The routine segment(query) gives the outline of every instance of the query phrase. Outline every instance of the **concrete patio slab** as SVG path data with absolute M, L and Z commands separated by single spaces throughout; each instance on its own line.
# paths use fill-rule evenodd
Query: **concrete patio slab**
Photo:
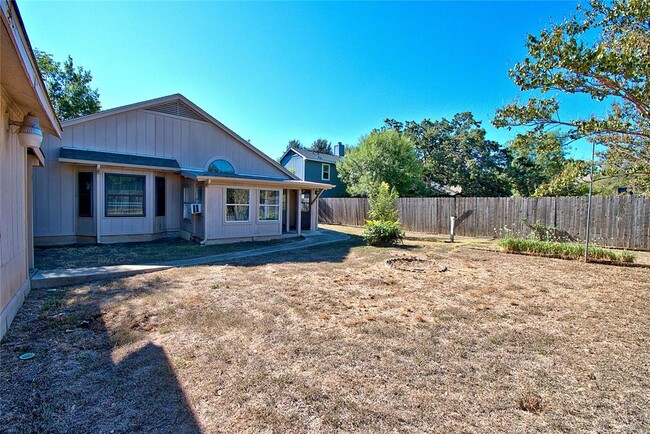
M 52 288 L 90 282 L 92 281 L 124 277 L 145 273 L 159 271 L 171 268 L 171 266 L 155 265 L 118 265 L 114 266 L 88 267 L 72 269 L 40 270 L 31 278 L 31 285 L 32 289 Z
M 338 232 L 327 230 L 321 230 L 303 233 L 305 239 L 291 244 L 265 247 L 243 251 L 206 256 L 156 264 L 142 265 L 122 265 L 49 270 L 40 270 L 34 274 L 31 280 L 31 289 L 44 289 L 85 283 L 102 280 L 118 278 L 159 271 L 175 267 L 182 267 L 221 263 L 226 263 L 240 259 L 277 253 L 349 240 L 349 236 Z

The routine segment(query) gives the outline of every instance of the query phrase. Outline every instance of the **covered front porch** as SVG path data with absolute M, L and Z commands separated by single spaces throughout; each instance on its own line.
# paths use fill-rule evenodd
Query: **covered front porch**
M 282 211 L 282 234 L 295 234 L 299 237 L 303 232 L 310 231 L 316 231 L 318 228 L 318 199 L 324 190 L 321 189 L 283 189 L 282 198 L 283 198 Z
M 318 197 L 332 185 L 298 180 L 223 173 L 182 171 L 183 180 L 183 189 L 192 189 L 203 192 L 193 197 L 201 196 L 201 213 L 196 218 L 193 233 L 206 244 L 248 240 L 253 241 L 301 236 L 303 232 L 316 231 L 318 227 Z

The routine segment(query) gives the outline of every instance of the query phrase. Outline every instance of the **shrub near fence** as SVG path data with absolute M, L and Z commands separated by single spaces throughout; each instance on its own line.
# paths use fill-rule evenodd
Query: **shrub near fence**
M 537 222 L 546 226 L 555 226 L 566 231 L 577 239 L 584 241 L 587 204 L 587 197 L 501 198 L 439 197 L 435 198 L 399 198 L 398 203 L 401 223 L 407 230 L 437 234 L 449 234 L 450 217 L 454 211 L 457 216 L 455 234 L 461 236 L 491 237 L 500 235 L 505 228 L 525 237 L 531 230 L 522 222 L 524 218 L 533 223 Z M 604 246 L 643 250 L 650 250 L 650 198 L 643 196 L 623 195 L 619 196 L 596 196 L 592 198 L 591 242 Z M 319 201 L 319 223 L 362 226 L 367 218 L 368 210 L 367 198 L 326 198 Z

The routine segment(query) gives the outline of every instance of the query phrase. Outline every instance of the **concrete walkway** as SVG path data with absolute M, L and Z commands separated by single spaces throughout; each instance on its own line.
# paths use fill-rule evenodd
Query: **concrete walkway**
M 51 288 L 79 284 L 94 281 L 126 277 L 144 273 L 154 272 L 176 267 L 194 266 L 217 263 L 226 263 L 230 261 L 251 257 L 277 253 L 349 240 L 349 235 L 322 229 L 314 232 L 302 232 L 305 239 L 289 244 L 265 247 L 232 253 L 226 253 L 148 265 L 122 265 L 49 270 L 40 270 L 31 278 L 31 289 L 38 289 Z

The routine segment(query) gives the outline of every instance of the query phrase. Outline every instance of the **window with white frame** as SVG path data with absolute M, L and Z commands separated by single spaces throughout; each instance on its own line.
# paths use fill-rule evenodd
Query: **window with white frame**
M 192 218 L 191 207 L 193 200 L 193 187 L 183 187 L 183 219 L 189 222 Z
M 246 189 L 232 188 L 226 188 L 226 222 L 246 222 L 250 221 L 250 190 Z
M 322 180 L 330 181 L 330 164 L 324 163 L 322 165 Z
M 279 221 L 280 217 L 280 191 L 276 190 L 259 190 L 259 221 Z

